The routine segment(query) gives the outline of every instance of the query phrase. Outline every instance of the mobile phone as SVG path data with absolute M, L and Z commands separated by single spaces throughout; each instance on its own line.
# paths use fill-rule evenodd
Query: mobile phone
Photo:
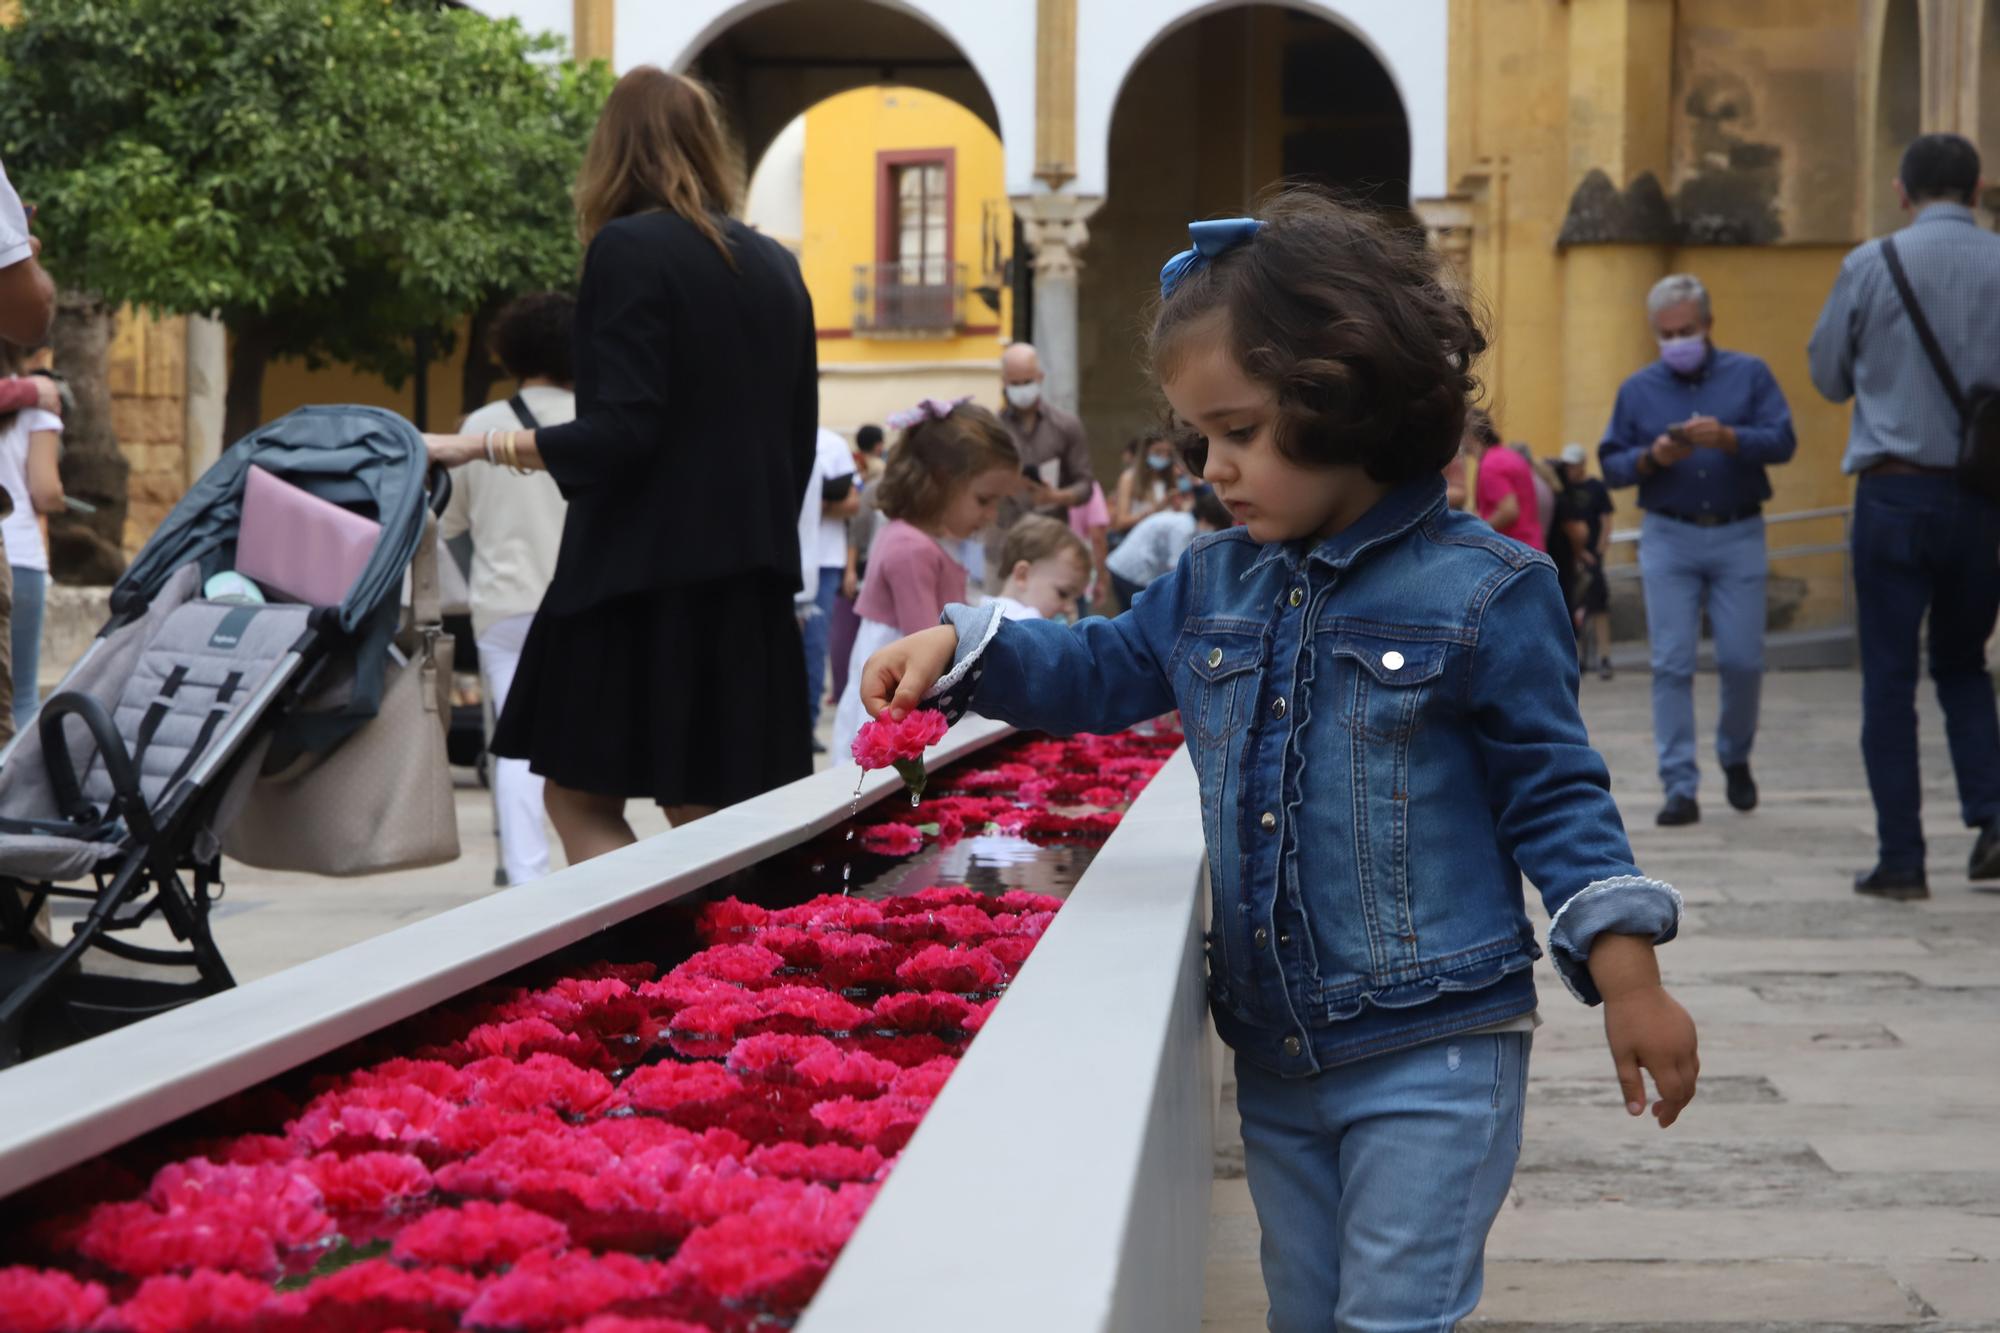
M 71 496 L 64 495 L 64 506 L 68 511 L 83 514 L 94 514 L 98 512 L 98 506 Z
M 1693 442 L 1687 431 L 1688 422 L 1669 425 L 1665 431 L 1670 440 L 1680 445 L 1692 445 Z

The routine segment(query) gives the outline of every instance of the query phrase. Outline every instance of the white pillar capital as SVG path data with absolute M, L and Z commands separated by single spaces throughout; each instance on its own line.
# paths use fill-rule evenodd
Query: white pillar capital
M 1038 282 L 1047 279 L 1075 281 L 1081 262 L 1079 254 L 1089 240 L 1087 221 L 1103 204 L 1103 197 L 1051 193 L 1015 196 L 1009 201 L 1022 223 L 1026 240 L 1033 252 L 1032 267 Z

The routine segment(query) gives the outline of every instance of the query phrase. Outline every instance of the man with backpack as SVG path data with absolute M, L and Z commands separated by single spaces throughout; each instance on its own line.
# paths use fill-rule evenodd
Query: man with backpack
M 1888 238 L 1866 242 L 1847 257 L 1808 346 L 1812 379 L 1829 401 L 1856 400 L 1843 471 L 1857 476 L 1852 528 L 1852 557 L 1863 682 L 1862 750 L 1878 822 L 1878 864 L 1855 879 L 1855 891 L 1879 898 L 1927 898 L 1915 706 L 1920 631 L 1928 611 L 1929 668 L 1943 711 L 1964 822 L 1978 831 L 1967 870 L 1972 880 L 2000 879 L 2000 721 L 1984 651 L 2000 613 L 2000 335 L 2000 237 L 1981 228 L 1972 206 L 1981 186 L 1978 150 L 1957 134 L 1924 134 L 1908 146 L 1894 187 L 1914 221 Z

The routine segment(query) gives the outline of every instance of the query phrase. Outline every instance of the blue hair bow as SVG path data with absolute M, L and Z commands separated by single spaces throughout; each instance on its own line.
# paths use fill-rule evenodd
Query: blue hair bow
M 1175 255 L 1163 266 L 1160 276 L 1160 291 L 1163 299 L 1169 297 L 1186 276 L 1212 259 L 1252 239 L 1265 224 L 1259 219 L 1241 218 L 1191 222 L 1188 227 L 1193 247 Z

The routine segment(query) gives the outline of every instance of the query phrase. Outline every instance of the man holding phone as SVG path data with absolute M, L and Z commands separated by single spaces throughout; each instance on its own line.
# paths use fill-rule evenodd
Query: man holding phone
M 1721 690 L 1716 746 L 1730 804 L 1740 812 L 1755 808 L 1758 793 L 1748 765 L 1757 723 L 1763 662 L 1768 564 L 1762 510 L 1772 491 L 1765 468 L 1790 460 L 1797 445 L 1788 404 L 1763 360 L 1713 346 L 1711 298 L 1698 277 L 1677 273 L 1659 281 L 1648 296 L 1647 314 L 1661 357 L 1623 382 L 1599 452 L 1604 480 L 1612 487 L 1638 485 L 1642 520 L 1640 558 L 1651 650 L 1653 720 L 1660 776 L 1667 798 L 1655 821 L 1662 826 L 1690 825 L 1699 819 L 1695 720 L 1692 691 L 1703 611 L 1710 621 Z

